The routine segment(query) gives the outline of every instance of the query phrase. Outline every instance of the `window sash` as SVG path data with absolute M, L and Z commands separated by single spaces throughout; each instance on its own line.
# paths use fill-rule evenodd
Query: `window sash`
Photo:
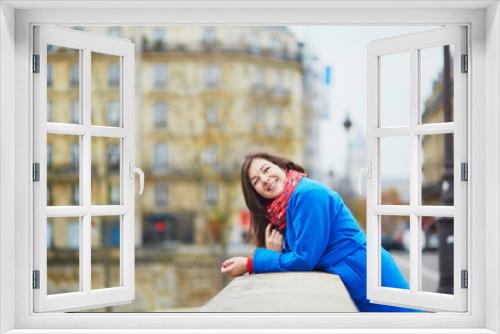
M 120 177 L 124 196 L 123 205 L 115 206 L 95 206 L 91 204 L 91 136 L 122 138 L 123 146 L 121 162 L 123 167 L 133 160 L 133 96 L 133 45 L 127 41 L 108 38 L 57 27 L 41 26 L 35 29 L 34 50 L 40 57 L 40 73 L 34 76 L 34 105 L 35 111 L 34 128 L 35 146 L 33 152 L 35 161 L 40 162 L 40 181 L 34 183 L 34 249 L 33 268 L 40 271 L 40 289 L 34 289 L 34 312 L 77 310 L 128 302 L 134 298 L 134 248 L 133 225 L 134 207 L 131 191 L 134 182 L 123 169 Z M 72 124 L 47 122 L 46 110 L 47 100 L 47 48 L 49 44 L 80 50 L 81 86 L 81 124 Z M 47 225 L 46 220 L 51 217 L 81 217 L 79 261 L 80 292 L 47 295 Z M 90 122 L 90 62 L 91 52 L 96 52 L 120 56 L 123 70 L 122 98 L 127 100 L 123 102 L 124 124 L 122 128 L 94 126 Z M 80 183 L 79 194 L 80 206 L 47 206 L 47 143 L 47 134 L 56 134 L 79 135 L 80 141 L 77 153 L 72 146 L 71 157 L 78 157 L 79 162 L 78 169 Z M 91 273 L 91 216 L 107 216 L 116 214 L 122 216 L 122 246 L 120 250 L 121 276 L 121 286 L 114 288 L 92 290 L 90 285 Z

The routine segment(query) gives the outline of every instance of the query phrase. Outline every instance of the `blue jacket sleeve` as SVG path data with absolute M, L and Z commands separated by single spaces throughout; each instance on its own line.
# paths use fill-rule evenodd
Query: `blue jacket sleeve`
M 253 261 L 253 269 L 255 273 L 286 271 L 309 271 L 314 269 L 322 256 L 327 246 L 331 228 L 330 205 L 328 195 L 320 189 L 312 189 L 298 195 L 294 203 L 288 203 L 294 207 L 287 209 L 287 229 L 292 228 L 295 236 L 295 241 L 291 247 L 291 251 L 286 253 L 282 253 L 262 248 L 257 248 L 254 254 Z M 293 220 L 289 221 L 288 212 L 290 212 Z

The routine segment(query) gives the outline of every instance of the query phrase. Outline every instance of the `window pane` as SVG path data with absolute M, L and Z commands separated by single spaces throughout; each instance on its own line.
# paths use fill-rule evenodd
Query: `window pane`
M 409 289 L 410 267 L 410 256 L 409 252 L 410 232 L 410 218 L 407 216 L 380 216 L 381 241 L 383 249 L 381 252 L 381 281 L 379 286 L 405 289 Z M 395 279 L 400 275 L 394 266 L 398 268 L 406 281 L 406 285 L 400 280 Z
M 381 188 L 380 197 L 380 204 L 405 205 L 409 204 L 410 161 L 410 138 L 407 136 L 400 136 L 396 137 L 388 137 L 380 138 L 380 184 Z
M 79 205 L 80 200 L 74 196 L 75 189 L 79 187 L 80 145 L 80 136 L 71 135 L 47 134 L 47 206 Z
M 120 180 L 121 158 L 121 142 L 120 138 L 92 137 L 91 143 L 92 169 L 91 175 L 92 179 L 91 187 L 92 187 L 92 205 L 109 205 L 121 203 Z
M 67 217 L 63 218 L 47 218 L 47 294 L 54 294 L 72 292 L 77 292 L 80 290 L 79 283 L 79 255 L 80 233 L 80 221 L 79 217 Z
M 166 126 L 168 105 L 164 102 L 156 102 L 154 106 L 154 122 L 155 128 L 165 128 Z
M 454 219 L 451 217 L 420 217 L 421 223 L 422 257 L 421 282 L 421 291 L 434 292 L 448 294 L 454 294 Z
M 446 46 L 437 47 L 419 50 L 420 62 L 420 92 L 419 103 L 421 123 L 453 122 L 453 46 Z
M 91 288 L 94 289 L 117 287 L 121 286 L 120 279 L 120 256 L 121 234 L 121 216 L 105 216 L 103 217 L 92 217 L 91 222 Z
M 120 126 L 121 122 L 121 101 L 120 87 L 121 77 L 120 56 L 115 56 L 92 52 L 91 57 L 91 69 L 92 83 L 91 94 L 92 92 L 91 103 L 92 107 L 91 120 L 92 125 L 109 126 Z
M 410 56 L 408 52 L 396 54 L 380 56 L 380 88 L 379 92 L 380 114 L 380 127 L 403 126 L 409 126 L 410 104 Z
M 424 135 L 420 137 L 421 143 L 421 171 L 422 189 L 421 199 L 422 205 L 439 205 L 454 206 L 454 171 L 453 148 L 453 134 L 439 134 L 437 135 Z
M 77 124 L 81 121 L 79 116 L 80 112 L 79 102 L 80 96 L 80 50 L 52 45 L 47 45 L 47 99 L 49 105 L 47 107 L 47 121 L 62 123 L 73 123 Z

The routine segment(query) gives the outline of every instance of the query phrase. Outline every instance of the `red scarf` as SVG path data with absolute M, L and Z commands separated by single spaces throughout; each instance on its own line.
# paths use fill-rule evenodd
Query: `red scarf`
M 267 217 L 270 223 L 274 226 L 280 231 L 284 230 L 286 226 L 286 211 L 288 203 L 290 197 L 300 180 L 305 174 L 291 169 L 286 171 L 286 179 L 284 183 L 283 190 L 266 208 L 267 213 Z

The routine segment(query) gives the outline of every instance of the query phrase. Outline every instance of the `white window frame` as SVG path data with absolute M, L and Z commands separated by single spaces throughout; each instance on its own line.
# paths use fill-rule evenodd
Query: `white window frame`
M 78 333 L 115 333 L 121 329 L 128 329 L 127 333 L 152 333 L 152 328 L 164 329 L 165 333 L 180 332 L 174 328 L 192 328 L 192 332 L 209 333 L 224 332 L 216 328 L 235 328 L 230 332 L 246 332 L 237 328 L 254 328 L 253 332 L 286 332 L 323 333 L 332 332 L 385 333 L 392 327 L 391 333 L 409 332 L 414 333 L 500 333 L 500 327 L 500 263 L 498 259 L 500 252 L 500 229 L 497 223 L 500 219 L 499 135 L 500 83 L 500 9 L 497 1 L 484 0 L 474 1 L 365 1 L 348 2 L 339 0 L 310 2 L 298 1 L 286 5 L 273 1 L 261 2 L 239 1 L 230 3 L 215 1 L 203 5 L 215 10 L 199 10 L 179 2 L 151 2 L 129 1 L 126 6 L 144 8 L 139 14 L 136 8 L 121 8 L 123 3 L 103 0 L 99 2 L 81 1 L 63 4 L 51 1 L 27 1 L 5 0 L 0 5 L 0 232 L 0 333 L 48 333 L 44 328 L 51 328 L 51 332 Z M 32 139 L 30 59 L 30 23 L 56 24 L 61 22 L 76 25 L 105 24 L 122 25 L 175 24 L 233 24 L 237 25 L 300 24 L 351 25 L 470 24 L 471 77 L 472 89 L 469 93 L 469 117 L 468 121 L 470 164 L 468 221 L 475 223 L 468 242 L 470 266 L 468 309 L 467 313 L 403 314 L 161 314 L 37 314 L 31 313 L 31 237 L 32 212 L 31 175 Z M 270 328 L 275 330 L 260 330 L 256 328 Z
M 33 162 L 39 163 L 39 182 L 33 183 L 33 270 L 38 270 L 40 274 L 40 287 L 33 290 L 33 305 L 35 312 L 79 310 L 113 304 L 128 303 L 134 298 L 134 261 L 125 260 L 134 256 L 134 233 L 133 225 L 134 209 L 133 182 L 126 170 L 129 165 L 133 166 L 134 140 L 134 104 L 134 46 L 130 41 L 82 32 L 56 26 L 41 25 L 34 29 L 33 44 L 33 53 L 39 55 L 40 63 L 40 72 L 33 76 Z M 81 82 L 80 89 L 82 116 L 80 124 L 58 123 L 47 122 L 46 110 L 47 98 L 47 45 L 54 45 L 79 50 L 79 67 Z M 80 234 L 79 267 L 80 287 L 79 291 L 68 293 L 49 294 L 47 288 L 46 220 L 53 217 L 80 217 Z M 79 205 L 63 206 L 47 206 L 46 192 L 47 182 L 46 158 L 47 134 L 79 135 L 79 144 L 71 143 L 71 167 L 79 168 L 79 182 L 82 196 Z M 120 57 L 119 69 L 120 91 L 123 119 L 123 127 L 119 128 L 96 126 L 91 123 L 91 58 L 93 52 Z M 120 286 L 103 289 L 91 289 L 91 219 L 95 216 L 110 216 L 119 214 L 121 218 L 120 263 Z M 120 139 L 121 153 L 120 157 L 122 169 L 120 176 L 123 197 L 121 205 L 94 205 L 91 199 L 91 177 L 92 137 L 108 137 Z

